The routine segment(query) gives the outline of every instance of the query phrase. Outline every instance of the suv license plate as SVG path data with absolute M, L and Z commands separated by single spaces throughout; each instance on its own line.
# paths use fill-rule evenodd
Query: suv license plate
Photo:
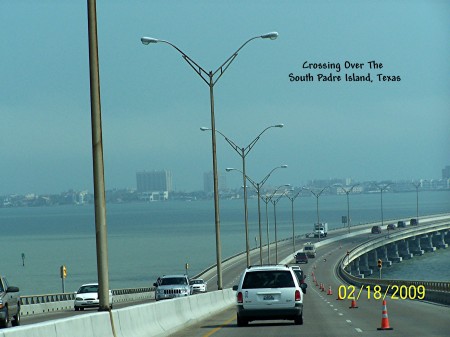
M 272 295 L 264 295 L 263 298 L 263 300 L 274 300 L 274 296 Z

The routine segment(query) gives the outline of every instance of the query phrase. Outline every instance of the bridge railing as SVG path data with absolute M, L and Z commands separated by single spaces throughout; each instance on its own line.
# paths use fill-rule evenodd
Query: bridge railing
M 391 279 L 385 279 L 358 277 L 353 275 L 347 270 L 350 263 L 358 257 L 366 253 L 371 250 L 384 245 L 387 241 L 394 242 L 403 238 L 405 231 L 397 233 L 392 233 L 388 236 L 380 237 L 375 238 L 357 246 L 346 255 L 341 260 L 337 267 L 336 273 L 344 280 L 350 284 L 360 288 L 370 285 L 372 290 L 374 286 L 380 286 L 382 294 L 388 294 L 392 295 L 396 293 L 397 297 L 402 294 L 399 289 L 406 287 L 406 290 L 413 289 L 414 292 L 417 292 L 419 286 L 423 286 L 424 292 L 423 300 L 444 304 L 450 304 L 450 282 L 428 281 L 418 281 Z M 412 235 L 420 235 L 426 232 L 432 232 L 450 228 L 450 224 L 446 223 L 430 224 L 423 226 L 418 226 L 408 232 Z

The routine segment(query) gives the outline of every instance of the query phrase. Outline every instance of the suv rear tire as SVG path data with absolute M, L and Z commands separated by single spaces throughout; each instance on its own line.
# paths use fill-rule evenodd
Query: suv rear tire
M 303 325 L 303 317 L 304 316 L 300 315 L 296 317 L 294 321 L 296 325 Z
M 248 320 L 241 318 L 237 313 L 237 326 L 241 327 L 249 325 L 248 324 Z

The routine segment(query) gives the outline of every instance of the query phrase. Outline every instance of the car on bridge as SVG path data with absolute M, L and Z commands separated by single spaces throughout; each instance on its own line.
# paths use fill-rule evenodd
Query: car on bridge
M 297 264 L 304 263 L 308 263 L 308 256 L 306 252 L 299 252 L 295 255 L 294 256 L 296 265 Z
M 241 277 L 238 285 L 233 286 L 233 290 L 237 291 L 237 304 L 236 308 L 237 322 L 237 326 L 246 326 L 250 321 L 261 320 L 294 320 L 295 324 L 299 325 L 303 324 L 303 291 L 306 287 L 306 283 L 300 284 L 292 268 L 287 265 L 264 265 L 262 266 L 251 266 L 245 269 Z
M 419 223 L 419 220 L 415 218 L 411 218 L 413 219 L 410 219 L 410 224 L 411 226 L 416 225 L 420 224 Z
M 100 303 L 98 293 L 99 287 L 98 283 L 91 283 L 87 284 L 83 284 L 78 290 L 75 295 L 74 307 L 75 311 L 83 310 L 86 308 L 94 308 L 99 307 Z M 111 290 L 109 290 L 109 306 L 112 310 L 113 303 Z
M 158 282 L 153 284 L 156 287 L 155 292 L 155 300 L 158 301 L 164 299 L 169 299 L 179 297 L 183 297 L 188 296 L 192 294 L 192 287 L 189 283 L 188 277 L 185 275 L 165 275 L 160 278 Z
M 10 286 L 6 278 L 0 275 L 0 328 L 6 328 L 10 321 L 12 326 L 16 326 L 20 325 L 20 296 L 18 287 Z
M 206 282 L 202 279 L 191 279 L 189 282 L 192 287 L 192 291 L 193 293 L 204 292 L 202 293 L 207 292 L 207 282 Z
M 393 224 L 388 224 L 387 226 L 387 230 L 395 230 L 396 228 L 395 224 L 391 223 Z
M 373 226 L 371 229 L 371 233 L 374 234 L 380 234 L 382 230 L 381 227 L 382 226 Z
M 398 221 L 397 223 L 397 227 L 400 228 L 405 228 L 406 226 L 406 225 L 405 221 Z

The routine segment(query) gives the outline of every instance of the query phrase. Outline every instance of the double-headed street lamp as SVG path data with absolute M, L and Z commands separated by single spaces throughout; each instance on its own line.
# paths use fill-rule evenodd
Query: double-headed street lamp
M 238 169 L 232 168 L 227 168 L 226 170 L 227 172 L 235 170 L 242 173 L 244 177 L 244 189 L 245 185 L 246 179 L 253 185 L 257 192 L 258 200 L 258 217 L 259 233 L 260 263 L 262 266 L 262 234 L 261 225 L 260 202 L 260 191 L 263 186 L 270 176 L 276 169 L 281 168 L 287 168 L 287 165 L 282 165 L 277 167 L 276 167 L 269 172 L 260 182 L 256 182 L 245 174 L 244 172 Z M 247 257 L 247 266 L 250 265 L 248 245 L 248 227 L 246 222 L 246 235 Z M 246 198 L 246 193 L 244 197 Z M 247 221 L 247 216 L 246 219 Z
M 221 135 L 240 156 L 242 159 L 242 172 L 243 178 L 244 200 L 244 210 L 245 230 L 246 250 L 247 266 L 250 266 L 249 242 L 248 233 L 248 216 L 247 199 L 246 176 L 246 170 L 245 159 L 247 155 L 260 138 L 262 134 L 266 131 L 271 128 L 282 128 L 285 124 L 277 124 L 265 128 L 247 147 L 242 147 L 242 148 L 237 145 L 223 133 L 217 129 L 215 131 Z M 205 131 L 212 129 L 205 127 L 201 127 L 200 130 Z
M 294 254 L 296 250 L 295 247 L 295 234 L 294 215 L 294 203 L 295 199 L 299 196 L 302 190 L 301 188 L 295 195 L 291 196 L 288 194 L 286 194 L 286 196 L 291 202 L 291 210 L 292 228 L 292 234 L 293 248 L 293 252 Z
M 319 226 L 318 235 L 318 241 L 320 241 L 321 234 L 320 231 L 320 226 L 319 207 L 319 198 L 324 191 L 330 187 L 328 185 L 318 192 L 316 192 L 308 188 L 304 187 L 301 188 L 304 189 L 305 189 L 311 192 L 316 198 L 316 202 L 317 218 L 317 226 Z
M 213 168 L 214 190 L 215 227 L 216 235 L 216 249 L 217 271 L 217 286 L 220 291 L 222 288 L 222 278 L 221 255 L 220 232 L 219 199 L 216 148 L 215 119 L 214 110 L 214 102 L 213 87 L 238 55 L 239 51 L 247 44 L 251 41 L 260 38 L 273 40 L 278 37 L 278 32 L 273 32 L 251 38 L 244 43 L 220 66 L 214 72 L 205 70 L 180 49 L 175 45 L 168 41 L 149 37 L 142 37 L 141 42 L 145 45 L 157 43 L 164 43 L 170 45 L 180 53 L 185 61 L 187 62 L 209 87 L 210 94 L 211 124 L 212 154 Z
M 341 185 L 335 185 L 340 188 L 346 193 L 347 199 L 347 217 L 348 233 L 350 233 L 350 215 L 349 211 L 350 207 L 349 202 L 349 195 L 355 187 L 359 185 L 360 184 L 357 184 L 353 185 L 349 188 L 345 188 Z
M 276 205 L 283 195 L 285 195 L 286 191 L 276 197 L 275 197 L 277 192 L 282 188 L 285 187 L 289 187 L 292 185 L 288 184 L 278 186 L 269 198 L 269 201 L 273 204 L 274 208 L 274 220 L 275 240 L 275 264 L 279 263 L 278 262 L 278 251 L 277 228 L 276 209 Z
M 416 189 L 416 218 L 418 222 L 419 220 L 419 188 L 421 185 L 421 183 L 420 182 L 414 183 L 414 182 L 412 183 Z
M 384 221 L 383 206 L 383 191 L 386 191 L 389 186 L 393 184 L 392 183 L 382 184 L 373 183 L 379 190 L 380 188 L 381 200 L 381 224 L 382 228 L 384 225 Z M 389 234 L 389 230 L 388 228 L 388 232 Z

